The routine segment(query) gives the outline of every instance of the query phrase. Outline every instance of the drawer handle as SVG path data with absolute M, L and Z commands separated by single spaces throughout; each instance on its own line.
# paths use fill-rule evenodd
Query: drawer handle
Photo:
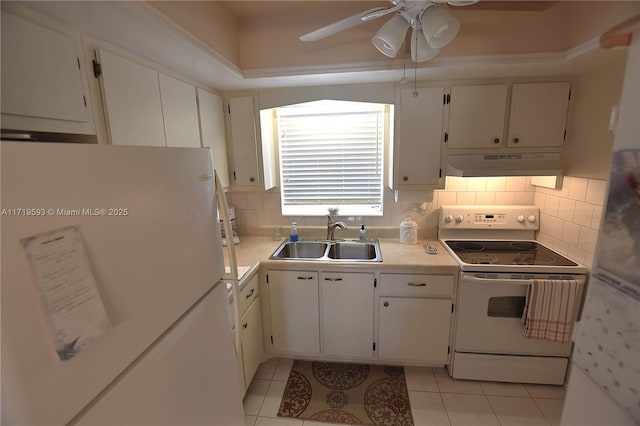
M 389 305 L 389 302 L 384 302 L 383 306 L 386 307 L 390 306 Z
M 341 281 L 344 279 L 342 278 L 332 278 L 324 277 L 325 281 L 333 281 L 331 282 Z
M 247 329 L 248 327 L 248 323 L 244 323 L 243 326 L 244 329 Z
M 298 276 L 297 279 L 300 280 L 312 280 L 315 278 L 312 276 Z
M 248 299 L 254 294 L 255 288 L 252 288 L 248 295 L 246 295 L 247 300 Z
M 426 286 L 426 283 L 416 283 L 410 282 L 409 281 L 408 286 L 417 287 L 422 287 Z

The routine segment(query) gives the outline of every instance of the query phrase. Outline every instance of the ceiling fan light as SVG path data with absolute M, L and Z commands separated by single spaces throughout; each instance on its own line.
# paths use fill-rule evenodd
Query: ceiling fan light
M 421 17 L 421 24 L 424 35 L 428 43 L 431 47 L 439 49 L 449 44 L 456 36 L 460 28 L 460 22 L 444 8 L 433 5 L 425 10 Z
M 411 39 L 411 57 L 414 62 L 423 62 L 431 59 L 439 53 L 439 49 L 432 48 L 427 42 L 425 38 L 422 33 L 414 29 Z
M 380 52 L 389 57 L 395 57 L 403 43 L 410 24 L 401 15 L 396 14 L 384 24 L 372 39 L 372 43 Z

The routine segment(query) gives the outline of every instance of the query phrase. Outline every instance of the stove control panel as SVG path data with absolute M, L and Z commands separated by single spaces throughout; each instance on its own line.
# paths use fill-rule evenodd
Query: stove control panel
M 539 227 L 539 210 L 537 206 L 515 205 L 507 205 L 503 206 L 487 205 L 459 206 L 450 205 L 441 207 L 440 211 L 439 228 L 444 229 L 493 229 L 516 230 L 537 230 Z

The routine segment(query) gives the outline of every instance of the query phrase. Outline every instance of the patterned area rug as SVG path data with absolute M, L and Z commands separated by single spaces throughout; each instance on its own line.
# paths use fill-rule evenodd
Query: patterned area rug
M 414 426 L 403 368 L 386 366 L 346 363 L 318 362 L 296 360 L 293 365 L 278 412 L 278 416 L 348 424 Z

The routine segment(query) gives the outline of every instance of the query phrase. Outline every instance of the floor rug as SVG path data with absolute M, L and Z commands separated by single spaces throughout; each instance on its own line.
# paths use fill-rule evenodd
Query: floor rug
M 403 368 L 378 365 L 307 361 L 295 360 L 293 365 L 278 412 L 278 416 L 346 424 L 414 426 Z

